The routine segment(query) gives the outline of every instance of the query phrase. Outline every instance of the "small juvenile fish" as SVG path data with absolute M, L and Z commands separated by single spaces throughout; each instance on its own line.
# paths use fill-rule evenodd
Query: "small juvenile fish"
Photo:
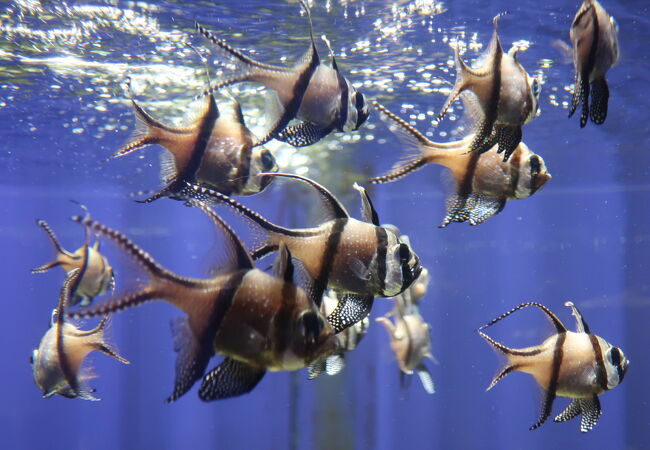
M 575 87 L 569 114 L 570 118 L 574 113 L 580 101 L 582 105 L 580 124 L 581 128 L 586 125 L 588 117 L 596 124 L 602 124 L 606 120 L 608 108 L 609 90 L 605 75 L 608 70 L 618 61 L 619 54 L 618 33 L 618 26 L 614 18 L 607 13 L 597 0 L 584 0 L 572 23 L 570 31 L 570 38 L 573 45 L 573 59 L 575 70 Z M 591 92 L 591 107 L 589 103 L 589 96 Z
M 162 267 L 147 253 L 122 234 L 98 222 L 78 217 L 73 219 L 117 244 L 121 250 L 144 270 L 149 282 L 142 288 L 126 293 L 85 310 L 69 313 L 75 317 L 90 317 L 112 313 L 135 307 L 152 300 L 164 300 L 184 312 L 187 316 L 173 320 L 174 349 L 178 354 L 176 364 L 176 377 L 173 392 L 167 401 L 172 402 L 184 394 L 203 376 L 199 396 L 204 402 L 243 395 L 254 389 L 267 371 L 297 370 L 325 357 L 337 349 L 332 329 L 304 290 L 293 283 L 294 271 L 290 253 L 285 246 L 280 246 L 278 259 L 275 265 L 276 277 L 257 269 L 240 240 L 218 215 L 204 205 L 198 204 L 225 236 L 227 260 L 212 278 L 202 279 L 182 277 Z M 205 374 L 209 361 L 217 353 L 225 357 L 217 367 Z
M 454 193 L 447 199 L 447 213 L 440 227 L 445 227 L 452 222 L 467 222 L 471 225 L 478 225 L 502 211 L 507 201 L 529 197 L 542 188 L 551 177 L 542 157 L 532 152 L 524 142 L 519 143 L 512 153 L 512 158 L 505 162 L 494 152 L 481 153 L 471 152 L 471 146 L 476 136 L 470 135 L 461 140 L 447 143 L 437 143 L 430 140 L 413 127 L 375 101 L 374 106 L 387 116 L 397 127 L 397 134 L 418 152 L 399 163 L 388 174 L 370 179 L 373 184 L 389 183 L 400 179 L 430 163 L 434 163 L 447 167 L 450 171 L 455 183 Z
M 172 127 L 155 119 L 132 99 L 138 129 L 132 139 L 114 154 L 112 158 L 122 157 L 151 144 L 157 144 L 168 150 L 163 154 L 161 175 L 166 187 L 143 202 L 150 202 L 164 196 L 173 197 L 184 183 L 197 184 L 231 195 L 251 195 L 262 191 L 271 183 L 272 177 L 260 176 L 260 172 L 273 172 L 278 170 L 275 159 L 269 150 L 263 147 L 253 148 L 254 136 L 246 126 L 240 106 L 235 100 L 231 114 L 221 114 L 211 93 L 206 98 L 202 109 L 192 123 L 184 127 Z
M 66 250 L 61 246 L 50 226 L 43 220 L 38 220 L 37 224 L 45 231 L 55 250 L 56 256 L 54 260 L 37 268 L 32 269 L 32 273 L 43 273 L 54 267 L 59 266 L 67 273 L 79 268 L 80 279 L 72 293 L 70 303 L 75 306 L 78 302 L 83 306 L 90 304 L 95 297 L 103 294 L 114 287 L 115 280 L 113 270 L 108 261 L 100 252 L 98 240 L 90 246 L 90 234 L 87 229 L 83 245 L 73 253 Z
M 81 367 L 87 355 L 95 350 L 112 357 L 125 364 L 130 364 L 127 360 L 121 357 L 113 347 L 106 340 L 104 335 L 108 317 L 104 317 L 96 328 L 88 331 L 79 330 L 74 324 L 65 321 L 66 307 L 76 286 L 81 280 L 81 269 L 75 268 L 70 271 L 62 287 L 57 308 L 53 311 L 51 325 L 39 344 L 39 348 L 34 350 L 30 359 L 32 367 L 34 380 L 38 387 L 43 390 L 43 398 L 48 398 L 57 394 L 69 398 L 79 398 L 93 401 L 100 400 L 93 396 L 94 389 L 90 389 L 85 386 L 85 381 L 93 377 L 88 368 Z
M 341 203 L 325 188 L 311 179 L 292 174 L 276 173 L 271 175 L 297 179 L 310 185 L 318 192 L 328 219 L 317 227 L 300 229 L 289 229 L 274 224 L 228 196 L 200 187 L 188 187 L 188 196 L 208 202 L 223 203 L 234 209 L 246 219 L 257 239 L 258 246 L 251 251 L 252 258 L 258 259 L 278 249 L 282 244 L 286 245 L 294 257 L 300 260 L 313 284 L 308 289 L 319 306 L 326 288 L 332 288 L 338 295 L 338 306 L 328 319 L 336 334 L 366 317 L 370 311 L 375 297 L 392 297 L 404 291 L 417 277 L 421 270 L 418 256 L 390 228 L 381 226 L 376 212 L 366 192 L 362 187 L 354 185 L 361 196 L 363 222 L 352 218 Z
M 419 313 L 413 312 L 408 314 L 395 316 L 395 323 L 386 317 L 380 317 L 375 320 L 384 326 L 389 335 L 391 346 L 402 374 L 412 375 L 415 370 L 419 377 L 425 391 L 432 395 L 435 391 L 434 384 L 430 373 L 423 361 L 427 358 L 434 360 L 431 351 L 430 328 Z
M 346 366 L 346 353 L 355 349 L 366 334 L 370 323 L 368 317 L 365 318 L 345 329 L 336 335 L 339 350 L 325 359 L 317 362 L 309 366 L 309 379 L 314 379 L 324 372 L 328 375 L 336 375 Z M 332 314 L 338 304 L 338 299 L 335 292 L 330 290 L 323 296 L 323 300 L 321 306 L 321 310 L 326 317 Z
M 196 29 L 216 46 L 237 68 L 234 74 L 212 86 L 201 95 L 205 95 L 214 90 L 243 81 L 260 83 L 274 92 L 266 104 L 271 112 L 269 131 L 262 138 L 256 141 L 253 145 L 261 145 L 274 138 L 298 147 L 311 145 L 334 131 L 348 131 L 357 130 L 366 120 L 369 114 L 369 109 L 363 94 L 357 91 L 341 73 L 329 45 L 332 64 L 328 66 L 321 62 L 314 42 L 310 10 L 305 1 L 299 0 L 307 15 L 309 24 L 310 46 L 303 58 L 292 68 L 270 65 L 258 62 L 238 51 L 197 23 Z M 294 119 L 300 121 L 295 125 L 288 125 Z
M 504 52 L 498 36 L 498 20 L 503 13 L 493 18 L 494 32 L 485 59 L 485 64 L 480 68 L 472 69 L 461 59 L 457 46 L 455 50 L 455 57 L 457 76 L 454 87 L 439 115 L 439 120 L 443 118 L 449 108 L 462 92 L 468 90 L 473 93 L 478 104 L 474 109 L 480 113 L 474 136 L 469 147 L 471 151 L 482 153 L 491 149 L 494 145 L 498 143 L 498 153 L 504 153 L 504 162 L 508 159 L 522 140 L 522 126 L 537 116 L 539 112 L 539 104 L 540 84 L 535 78 L 531 78 L 518 61 L 516 55 L 517 49 L 513 47 L 508 53 Z
M 553 312 L 539 303 L 527 302 L 520 305 L 478 329 L 478 332 L 484 339 L 507 358 L 506 364 L 493 379 L 487 389 L 488 391 L 513 370 L 531 374 L 545 391 L 545 397 L 540 418 L 530 429 L 536 429 L 544 423 L 552 412 L 553 401 L 557 395 L 573 399 L 568 407 L 554 419 L 555 423 L 566 421 L 582 414 L 580 429 L 584 434 L 594 427 L 602 413 L 598 395 L 619 385 L 625 376 L 629 363 L 622 351 L 598 336 L 590 333 L 590 329 L 577 308 L 570 301 L 564 304 L 571 308 L 577 322 L 577 332 L 570 332 Z M 555 327 L 556 333 L 537 346 L 520 349 L 511 349 L 487 336 L 481 331 L 513 313 L 529 306 L 535 306 L 544 312 Z

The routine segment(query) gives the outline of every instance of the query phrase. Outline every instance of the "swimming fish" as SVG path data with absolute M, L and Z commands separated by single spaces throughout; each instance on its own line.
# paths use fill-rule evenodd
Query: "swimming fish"
M 83 245 L 73 253 L 66 250 L 59 243 L 54 232 L 46 221 L 38 219 L 37 223 L 46 233 L 56 252 L 55 260 L 36 268 L 32 269 L 32 273 L 43 273 L 56 266 L 61 266 L 66 273 L 76 269 L 80 270 L 80 279 L 72 293 L 70 302 L 73 306 L 79 303 L 83 306 L 90 304 L 94 297 L 101 295 L 114 288 L 115 281 L 114 272 L 108 261 L 100 252 L 99 241 L 90 246 L 90 234 L 87 229 Z M 88 212 L 82 204 L 82 208 Z
M 573 45 L 573 58 L 575 70 L 575 87 L 569 114 L 570 118 L 574 113 L 580 101 L 582 105 L 580 124 L 581 128 L 586 125 L 588 117 L 596 124 L 603 124 L 607 116 L 609 92 L 605 74 L 617 62 L 619 55 L 618 32 L 618 26 L 614 18 L 607 13 L 597 0 L 584 0 L 572 23 L 570 31 L 570 38 Z M 591 92 L 591 107 L 588 99 Z
M 43 398 L 48 398 L 57 394 L 69 398 L 77 398 L 94 401 L 100 400 L 93 396 L 94 389 L 90 389 L 85 386 L 85 381 L 93 377 L 88 368 L 81 368 L 87 355 L 95 350 L 112 357 L 125 364 L 130 364 L 107 341 L 104 335 L 108 319 L 107 315 L 102 319 L 98 326 L 91 330 L 85 331 L 79 329 L 73 324 L 64 320 L 66 313 L 66 309 L 77 284 L 82 281 L 82 272 L 78 267 L 69 272 L 61 290 L 57 309 L 52 314 L 51 326 L 42 339 L 38 348 L 33 351 L 30 361 L 32 367 L 34 380 L 38 387 L 43 390 Z
M 308 146 L 318 141 L 333 131 L 348 131 L 357 130 L 366 120 L 369 114 L 369 107 L 363 94 L 357 91 L 346 77 L 342 75 L 330 47 L 331 66 L 325 64 L 320 60 L 313 37 L 311 15 L 308 5 L 302 0 L 298 0 L 307 15 L 309 26 L 310 46 L 301 60 L 291 68 L 261 63 L 241 53 L 197 23 L 196 30 L 217 46 L 218 50 L 232 62 L 236 68 L 234 74 L 210 87 L 203 95 L 226 86 L 245 81 L 260 83 L 272 91 L 271 97 L 267 102 L 271 125 L 265 135 L 254 143 L 255 146 L 263 144 L 274 138 L 296 147 Z M 294 119 L 298 119 L 298 124 L 288 125 Z
M 346 359 L 345 354 L 350 351 L 356 349 L 360 342 L 366 334 L 370 323 L 368 316 L 337 334 L 336 335 L 339 349 L 333 354 L 324 359 L 309 366 L 309 373 L 308 378 L 312 380 L 324 372 L 328 375 L 336 375 L 346 366 Z M 329 289 L 323 296 L 321 310 L 326 317 L 333 313 L 339 301 L 335 292 Z
M 478 111 L 479 115 L 474 136 L 468 148 L 480 154 L 489 150 L 498 143 L 498 153 L 504 153 L 503 158 L 506 162 L 522 140 L 522 127 L 539 114 L 539 103 L 540 85 L 537 79 L 531 78 L 518 61 L 516 56 L 517 50 L 514 46 L 509 52 L 504 53 L 498 34 L 498 20 L 504 14 L 500 14 L 493 19 L 494 31 L 485 59 L 485 63 L 479 68 L 474 69 L 467 66 L 460 56 L 458 48 L 455 48 L 455 60 L 457 75 L 455 84 L 438 117 L 442 119 L 451 105 L 463 91 L 471 90 L 478 105 L 469 109 Z M 472 98 L 466 97 L 468 101 Z
M 423 361 L 427 358 L 434 360 L 431 351 L 430 328 L 419 313 L 413 312 L 408 314 L 395 316 L 395 324 L 388 317 L 381 317 L 374 319 L 384 326 L 389 335 L 391 346 L 402 374 L 412 375 L 414 370 L 418 375 L 425 391 L 432 395 L 435 391 L 434 384 L 430 373 Z
M 212 93 L 205 98 L 203 106 L 193 122 L 183 127 L 172 127 L 157 120 L 145 111 L 136 101 L 132 99 L 137 123 L 137 130 L 133 138 L 113 155 L 112 159 L 122 157 L 151 144 L 158 144 L 168 151 L 163 153 L 161 177 L 166 187 L 143 201 L 148 203 L 164 196 L 174 197 L 184 182 L 206 186 L 229 195 L 252 195 L 262 191 L 272 182 L 272 177 L 260 176 L 260 172 L 273 172 L 278 170 L 275 159 L 269 150 L 263 147 L 254 148 L 254 136 L 246 126 L 239 103 L 235 100 L 230 114 L 221 114 Z
M 430 163 L 434 163 L 447 167 L 450 171 L 455 183 L 455 190 L 447 200 L 447 213 L 440 227 L 445 227 L 452 222 L 467 222 L 471 225 L 478 225 L 502 211 L 507 201 L 529 197 L 542 188 L 551 177 L 548 172 L 543 158 L 533 152 L 522 142 L 517 145 L 510 160 L 504 162 L 495 152 L 479 153 L 469 151 L 476 137 L 470 135 L 461 140 L 447 143 L 437 143 L 430 140 L 413 127 L 375 101 L 374 106 L 387 116 L 396 126 L 397 133 L 410 146 L 416 149 L 416 154 L 399 163 L 388 174 L 370 179 L 373 184 L 389 183 L 400 179 Z
M 171 403 L 184 394 L 202 377 L 199 397 L 206 402 L 246 394 L 256 387 L 267 371 L 296 370 L 304 367 L 336 350 L 336 342 L 331 328 L 314 303 L 301 288 L 293 283 L 294 269 L 289 251 L 281 244 L 274 276 L 255 268 L 253 261 L 235 233 L 216 213 L 204 205 L 193 202 L 205 212 L 225 237 L 227 259 L 212 278 L 202 279 L 183 277 L 164 268 L 123 234 L 95 221 L 78 217 L 73 218 L 99 235 L 109 239 L 144 270 L 149 282 L 139 289 L 128 292 L 87 309 L 69 313 L 74 317 L 91 317 L 121 311 L 154 300 L 166 301 L 185 313 L 187 317 L 179 317 L 172 322 L 172 333 L 174 337 L 174 350 L 178 353 L 174 389 L 167 401 Z M 205 373 L 209 361 L 215 353 L 225 357 L 217 367 Z
M 337 333 L 366 317 L 370 311 L 375 297 L 389 297 L 397 295 L 409 287 L 421 271 L 419 258 L 409 245 L 403 243 L 391 229 L 381 226 L 376 212 L 366 192 L 362 187 L 354 185 L 361 196 L 363 221 L 352 218 L 341 203 L 327 189 L 311 179 L 293 174 L 275 173 L 271 175 L 297 179 L 312 186 L 318 193 L 323 205 L 323 211 L 327 220 L 316 227 L 299 229 L 289 229 L 276 225 L 228 196 L 200 187 L 188 187 L 188 196 L 207 202 L 223 203 L 232 208 L 245 218 L 256 238 L 257 246 L 250 252 L 253 258 L 258 259 L 278 249 L 281 244 L 285 244 L 293 256 L 301 262 L 311 281 L 311 285 L 307 287 L 318 305 L 327 287 L 337 292 L 339 301 L 337 308 L 327 319 Z
M 553 420 L 556 422 L 567 421 L 581 414 L 580 430 L 584 433 L 592 429 L 597 422 L 602 412 L 598 395 L 619 385 L 625 376 L 629 362 L 620 348 L 613 346 L 602 338 L 590 333 L 589 327 L 575 305 L 569 301 L 564 304 L 571 308 L 577 322 L 577 332 L 570 332 L 553 312 L 539 303 L 527 302 L 520 305 L 483 326 L 477 331 L 484 339 L 507 358 L 506 364 L 493 379 L 487 389 L 489 390 L 508 374 L 515 371 L 530 373 L 545 391 L 545 397 L 540 418 L 530 429 L 536 429 L 544 423 L 551 413 L 553 402 L 556 396 L 567 397 L 573 399 L 568 407 Z M 535 306 L 543 311 L 555 327 L 556 333 L 537 346 L 520 349 L 511 349 L 487 336 L 481 331 L 513 313 L 529 306 Z

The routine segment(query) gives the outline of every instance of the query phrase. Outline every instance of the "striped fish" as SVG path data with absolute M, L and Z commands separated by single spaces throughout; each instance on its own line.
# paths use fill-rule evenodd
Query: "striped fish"
M 515 371 L 530 373 L 545 391 L 545 397 L 540 418 L 530 429 L 535 429 L 542 425 L 551 414 L 553 402 L 556 396 L 568 397 L 572 400 L 568 407 L 553 420 L 557 422 L 567 421 L 582 414 L 580 429 L 584 434 L 593 428 L 601 415 L 601 408 L 598 395 L 619 385 L 626 373 L 629 363 L 622 351 L 598 336 L 590 333 L 589 327 L 575 305 L 569 301 L 564 304 L 571 308 L 577 322 L 577 332 L 570 332 L 553 312 L 539 303 L 527 302 L 520 305 L 478 329 L 478 332 L 484 339 L 507 358 L 506 364 L 493 379 L 487 389 L 489 390 L 508 374 Z M 529 306 L 535 306 L 544 312 L 555 327 L 556 333 L 537 346 L 520 349 L 509 348 L 486 335 L 483 330 L 515 312 Z
M 328 219 L 317 227 L 300 229 L 289 229 L 274 224 L 230 197 L 204 188 L 188 186 L 188 196 L 214 203 L 224 203 L 244 217 L 256 236 L 258 245 L 250 252 L 255 260 L 277 250 L 284 243 L 293 256 L 298 259 L 310 278 L 308 289 L 319 305 L 326 288 L 330 288 L 337 292 L 339 300 L 338 306 L 328 319 L 336 334 L 366 317 L 370 311 L 375 297 L 392 297 L 404 291 L 419 275 L 421 268 L 418 257 L 408 244 L 403 243 L 391 228 L 381 226 L 376 212 L 366 192 L 362 187 L 354 185 L 361 196 L 363 221 L 351 217 L 342 204 L 325 188 L 311 179 L 294 174 L 276 173 L 271 175 L 297 179 L 308 184 L 318 192 Z
M 357 91 L 346 77 L 342 75 L 327 40 L 325 40 L 330 50 L 331 65 L 326 65 L 320 60 L 313 37 L 311 14 L 308 6 L 304 1 L 300 0 L 300 4 L 307 14 L 309 24 L 310 46 L 302 59 L 292 68 L 265 64 L 254 60 L 238 51 L 197 23 L 196 30 L 215 44 L 217 48 L 236 68 L 234 74 L 218 82 L 205 91 L 200 95 L 206 95 L 217 89 L 244 81 L 260 83 L 273 92 L 266 104 L 271 112 L 267 122 L 271 124 L 263 137 L 257 140 L 254 145 L 261 145 L 274 138 L 298 147 L 311 145 L 334 131 L 348 131 L 357 130 L 366 120 L 369 114 L 369 107 L 363 94 Z M 298 123 L 289 125 L 295 118 Z
M 168 150 L 163 154 L 161 175 L 165 188 L 143 201 L 148 203 L 164 196 L 173 197 L 184 183 L 198 184 L 231 195 L 249 195 L 258 193 L 265 189 L 273 178 L 266 176 L 259 176 L 260 172 L 272 172 L 278 170 L 276 162 L 269 150 L 263 147 L 253 148 L 254 136 L 246 126 L 239 103 L 234 100 L 230 114 L 221 114 L 211 93 L 204 101 L 204 105 L 192 123 L 183 127 L 173 127 L 156 120 L 132 99 L 137 125 L 137 131 L 131 140 L 114 154 L 112 158 L 122 157 L 151 144 L 157 144 Z
M 219 216 L 204 205 L 199 205 L 225 237 L 227 261 L 219 267 L 218 273 L 208 280 L 183 277 L 163 268 L 152 257 L 122 234 L 98 222 L 78 217 L 73 219 L 111 241 L 144 270 L 149 282 L 139 289 L 125 293 L 90 308 L 70 313 L 74 317 L 90 317 L 118 312 L 154 300 L 164 300 L 184 312 L 186 316 L 173 321 L 174 350 L 178 353 L 176 364 L 176 377 L 173 392 L 167 401 L 171 403 L 184 394 L 202 377 L 199 396 L 204 402 L 242 395 L 253 390 L 267 371 L 295 370 L 303 368 L 335 351 L 337 345 L 331 328 L 314 303 L 301 288 L 293 283 L 294 269 L 289 252 L 285 246 L 280 247 L 274 276 L 256 268 L 248 253 L 232 229 L 225 224 Z M 224 355 L 224 360 L 216 367 L 205 374 L 210 358 L 216 354 Z
M 399 136 L 411 148 L 415 149 L 415 154 L 400 162 L 388 173 L 371 179 L 370 183 L 381 184 L 396 181 L 432 162 L 449 168 L 455 184 L 454 191 L 447 200 L 447 213 L 440 227 L 444 227 L 453 222 L 467 222 L 471 225 L 478 225 L 502 211 L 507 201 L 529 197 L 542 188 L 551 177 L 541 156 L 534 153 L 522 141 L 517 145 L 508 161 L 502 160 L 496 152 L 478 153 L 469 151 L 476 136 L 470 135 L 461 140 L 447 143 L 437 143 L 430 140 L 413 127 L 375 101 L 374 106 L 382 112 L 391 122 Z
M 569 118 L 575 113 L 579 102 L 582 106 L 579 126 L 584 127 L 589 116 L 594 124 L 602 124 L 606 120 L 608 108 L 609 90 L 605 75 L 608 70 L 617 62 L 619 57 L 618 26 L 614 18 L 607 13 L 597 0 L 584 0 L 572 23 L 570 31 L 570 38 L 573 45 L 573 56 L 575 71 L 575 84 L 573 97 L 569 112 Z M 588 101 L 591 92 L 591 107 Z
M 86 357 L 91 351 L 99 351 L 125 364 L 130 364 L 127 360 L 120 356 L 110 343 L 105 339 L 105 331 L 108 319 L 107 315 L 102 319 L 98 326 L 91 330 L 85 331 L 79 329 L 71 322 L 65 321 L 66 309 L 78 285 L 82 279 L 82 272 L 78 267 L 70 271 L 62 287 L 59 298 L 58 307 L 53 312 L 50 328 L 43 337 L 38 348 L 33 351 L 30 360 L 35 382 L 39 388 L 43 390 L 43 398 L 48 398 L 58 394 L 68 398 L 77 398 L 94 401 L 100 400 L 93 395 L 94 391 L 86 386 L 84 382 L 94 377 L 89 367 L 82 367 Z
M 68 274 L 75 269 L 79 269 L 79 279 L 71 293 L 70 304 L 75 305 L 79 303 L 83 306 L 89 305 L 96 296 L 102 295 L 108 291 L 113 289 L 115 282 L 114 272 L 108 261 L 100 252 L 99 241 L 90 246 L 90 233 L 86 230 L 84 242 L 82 246 L 74 252 L 69 252 L 61 246 L 54 232 L 47 222 L 39 219 L 37 223 L 45 232 L 54 248 L 56 255 L 55 260 L 36 268 L 32 269 L 32 273 L 43 273 L 54 267 L 59 266 Z M 85 207 L 81 205 L 84 210 L 88 213 Z
M 488 151 L 498 143 L 498 153 L 504 153 L 504 162 L 508 159 L 522 140 L 522 126 L 530 121 L 539 114 L 539 104 L 540 84 L 535 78 L 531 78 L 518 61 L 516 55 L 517 49 L 513 47 L 508 53 L 504 53 L 498 34 L 498 21 L 502 14 L 493 18 L 494 30 L 488 50 L 484 58 L 485 62 L 480 68 L 472 69 L 460 57 L 458 47 L 455 48 L 455 60 L 457 75 L 455 84 L 438 117 L 442 119 L 449 108 L 462 92 L 468 90 L 473 93 L 475 97 L 466 97 L 469 103 L 473 98 L 476 105 L 467 109 L 478 113 L 474 136 L 470 145 L 471 150 L 480 153 Z

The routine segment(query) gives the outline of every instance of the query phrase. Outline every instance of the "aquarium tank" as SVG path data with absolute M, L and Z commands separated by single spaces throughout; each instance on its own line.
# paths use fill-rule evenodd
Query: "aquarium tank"
M 1 238 L 3 294 L 2 449 L 250 449 L 447 449 L 650 448 L 649 340 L 650 306 L 650 202 L 648 2 L 636 0 L 507 1 L 501 0 L 250 0 L 238 1 L 5 0 L 0 4 Z

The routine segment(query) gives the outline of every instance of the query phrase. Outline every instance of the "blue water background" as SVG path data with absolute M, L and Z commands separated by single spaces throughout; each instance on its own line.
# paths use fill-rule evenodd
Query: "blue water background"
M 413 21 L 395 43 L 385 40 L 386 53 L 348 51 L 338 62 L 354 81 L 364 81 L 360 69 L 380 67 L 390 77 L 403 70 L 407 80 L 418 77 L 417 67 L 451 57 L 449 44 L 435 39 L 437 31 L 462 27 L 486 45 L 491 33 L 491 17 L 506 9 L 511 12 L 500 24 L 504 46 L 524 38 L 533 45 L 519 57 L 531 73 L 543 58 L 553 59 L 542 94 L 542 115 L 524 128 L 524 141 L 545 159 L 553 178 L 534 198 L 509 203 L 501 214 L 478 227 L 456 224 L 438 230 L 445 209 L 440 167 L 428 167 L 400 182 L 370 189 L 382 222 L 397 224 L 409 238 L 433 277 L 420 311 L 432 327 L 433 352 L 439 364 L 429 364 L 438 392 L 427 396 L 416 378 L 403 390 L 385 331 L 374 323 L 340 375 L 308 381 L 305 373 L 269 373 L 249 396 L 208 404 L 199 401 L 196 387 L 173 405 L 162 402 L 172 389 L 174 358 L 168 320 L 179 314 L 166 304 L 154 303 L 114 316 L 110 333 L 121 353 L 133 363 L 126 367 L 98 353 L 90 356 L 97 378 L 89 381 L 103 401 L 96 403 L 57 397 L 45 401 L 33 381 L 28 359 L 47 327 L 63 276 L 61 271 L 31 276 L 30 269 L 51 259 L 52 249 L 34 220 L 48 219 L 66 248 L 76 249 L 83 232 L 66 218 L 79 212 L 69 199 L 87 204 L 95 218 L 126 233 L 164 265 L 185 275 L 200 276 L 219 258 L 210 223 L 198 212 L 166 199 L 147 205 L 134 204 L 127 194 L 158 185 L 157 150 L 146 150 L 142 156 L 108 163 L 102 161 L 125 142 L 134 126 L 128 103 L 110 104 L 105 112 L 90 111 L 86 105 L 101 100 L 96 92 L 84 93 L 89 80 L 56 74 L 44 65 L 24 76 L 28 83 L 6 81 L 2 88 L 0 163 L 0 233 L 4 306 L 0 319 L 0 334 L 4 355 L 0 380 L 2 449 L 356 448 L 527 449 L 579 448 L 650 449 L 650 359 L 648 352 L 650 313 L 650 150 L 648 142 L 650 20 L 646 1 L 606 1 L 605 6 L 620 24 L 621 59 L 608 75 L 611 93 L 607 123 L 579 129 L 577 117 L 567 119 L 567 109 L 549 104 L 549 93 L 567 102 L 573 73 L 551 41 L 568 38 L 568 28 L 578 5 L 576 1 L 448 1 L 446 12 L 431 19 L 408 12 Z M 575 324 L 564 301 L 577 303 L 593 331 L 624 350 L 631 362 L 624 384 L 601 396 L 603 415 L 593 432 L 581 436 L 577 419 L 558 425 L 550 420 L 538 430 L 527 431 L 538 415 L 541 395 L 531 376 L 515 373 L 489 392 L 483 392 L 502 362 L 474 330 L 525 300 L 545 303 L 571 328 Z M 265 45 L 279 40 L 290 62 L 302 53 L 306 29 L 295 3 L 254 1 L 217 4 L 162 2 L 151 8 L 119 1 L 117 7 L 133 8 L 159 20 L 161 28 L 188 27 L 197 18 L 214 30 L 243 33 L 230 41 L 237 47 L 253 47 L 276 63 L 277 54 Z M 338 180 L 347 172 L 378 175 L 402 156 L 401 144 L 374 113 L 370 117 L 373 139 L 343 145 L 337 152 L 299 150 L 313 156 L 315 166 L 329 168 L 328 173 L 308 172 L 318 180 Z M 390 14 L 391 3 L 370 1 L 312 7 L 316 34 L 327 33 L 336 51 L 351 48 L 354 42 L 378 38 L 373 22 Z M 300 213 L 314 202 L 311 194 L 280 182 L 267 192 L 241 201 L 277 223 L 314 224 L 313 215 Z M 539 343 L 552 332 L 540 311 L 524 311 L 495 326 L 491 334 L 508 345 L 520 347 Z M 396 81 L 394 93 L 371 86 L 364 91 L 404 117 L 410 113 L 401 106 L 408 103 L 420 111 L 440 109 L 445 95 L 424 93 Z M 113 38 L 122 53 L 150 55 L 151 41 L 102 32 L 93 38 L 106 47 Z M 89 130 L 109 118 L 126 127 L 95 138 L 92 132 L 71 133 L 75 116 Z M 358 200 L 348 184 L 323 181 L 358 215 Z M 224 218 L 245 237 L 247 231 L 235 214 L 223 210 Z M 389 300 L 377 299 L 372 319 L 391 309 Z M 445 121 L 436 130 L 423 120 L 417 127 L 434 132 L 451 131 L 453 124 Z M 22 61 L 4 58 L 4 69 L 22 70 Z M 118 284 L 130 279 L 116 258 Z M 557 398 L 552 417 L 569 404 L 567 399 Z M 433 72 L 433 76 L 453 81 L 453 73 Z M 170 97 L 187 99 L 194 91 Z

